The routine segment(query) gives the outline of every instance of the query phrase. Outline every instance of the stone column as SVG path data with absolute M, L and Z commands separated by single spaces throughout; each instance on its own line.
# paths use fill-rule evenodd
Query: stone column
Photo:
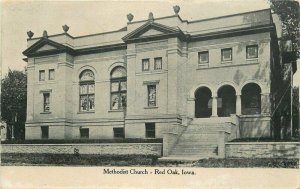
M 236 115 L 241 115 L 241 105 L 242 107 L 241 100 L 241 94 L 236 94 Z
M 217 106 L 217 98 L 219 97 L 215 96 L 212 96 L 212 117 L 218 117 L 217 112 L 218 107 Z

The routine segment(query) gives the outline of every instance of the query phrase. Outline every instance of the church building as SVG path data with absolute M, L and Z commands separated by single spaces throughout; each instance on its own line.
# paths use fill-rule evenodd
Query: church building
M 276 84 L 276 70 L 280 63 L 276 30 L 270 9 L 260 10 L 213 18 L 192 21 L 184 20 L 179 16 L 180 6 L 174 6 L 174 15 L 157 18 L 151 12 L 147 20 L 134 21 L 132 13 L 127 15 L 128 21 L 127 25 L 119 30 L 82 36 L 71 36 L 68 32 L 69 27 L 64 24 L 62 34 L 48 35 L 45 30 L 42 37 L 33 38 L 33 33 L 29 30 L 27 42 L 29 47 L 22 53 L 26 56 L 28 80 L 26 139 L 102 139 L 125 138 L 164 138 L 164 145 L 180 144 L 184 139 L 202 138 L 213 143 L 222 137 L 226 141 L 237 138 L 266 137 L 272 136 L 273 129 L 272 125 L 273 95 Z

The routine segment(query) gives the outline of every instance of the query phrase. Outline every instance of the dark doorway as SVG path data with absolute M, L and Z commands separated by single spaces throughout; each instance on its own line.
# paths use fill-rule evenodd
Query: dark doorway
M 211 98 L 212 94 L 209 88 L 205 87 L 200 87 L 195 93 L 195 117 L 198 118 L 206 118 L 211 116 L 212 114 L 212 102 Z
M 229 117 L 231 113 L 232 114 L 235 114 L 236 112 L 236 95 L 235 90 L 232 86 L 226 85 L 224 86 L 222 86 L 218 91 L 218 116 L 221 117 Z
M 257 84 L 253 83 L 248 83 L 250 84 L 245 85 L 242 90 L 242 94 L 241 98 L 242 102 L 242 113 L 243 115 L 247 115 L 260 114 L 261 112 L 261 90 L 259 86 Z

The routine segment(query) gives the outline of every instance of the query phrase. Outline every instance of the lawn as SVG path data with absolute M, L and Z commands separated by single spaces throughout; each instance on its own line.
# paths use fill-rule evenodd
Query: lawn
M 2 165 L 26 165 L 42 165 L 65 166 L 144 166 L 167 167 L 194 167 L 217 168 L 256 168 L 260 167 L 265 168 L 299 168 L 299 159 L 265 158 L 254 159 L 246 158 L 215 159 L 204 159 L 193 162 L 182 162 L 178 161 L 168 162 L 159 162 L 157 156 L 143 155 L 90 155 L 79 154 L 77 155 L 71 154 L 17 154 L 1 154 L 1 161 Z

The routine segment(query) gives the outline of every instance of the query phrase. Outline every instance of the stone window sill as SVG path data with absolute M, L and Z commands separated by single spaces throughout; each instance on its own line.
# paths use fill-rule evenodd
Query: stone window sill
M 42 112 L 39 114 L 51 114 L 53 112 Z
M 85 111 L 79 111 L 81 112 L 77 112 L 77 114 L 84 114 L 95 113 L 95 111 L 87 111 L 83 112 Z
M 152 106 L 154 107 L 144 107 L 144 109 L 157 109 L 159 107 L 156 106 Z
M 221 64 L 232 64 L 232 61 L 221 61 Z

